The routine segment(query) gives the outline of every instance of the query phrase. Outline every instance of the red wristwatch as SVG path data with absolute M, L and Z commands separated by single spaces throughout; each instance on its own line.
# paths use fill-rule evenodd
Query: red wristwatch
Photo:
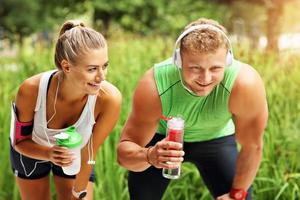
M 229 196 L 235 200 L 244 200 L 247 196 L 248 193 L 246 193 L 248 192 L 242 189 L 238 189 L 232 188 L 230 192 L 230 195 Z

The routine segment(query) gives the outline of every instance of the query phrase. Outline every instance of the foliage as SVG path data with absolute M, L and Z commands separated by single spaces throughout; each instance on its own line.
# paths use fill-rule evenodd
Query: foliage
M 300 64 L 298 54 L 292 55 L 281 54 L 280 58 L 273 56 L 267 56 L 254 50 L 239 49 L 235 50 L 235 57 L 254 66 L 261 75 L 266 86 L 270 115 L 264 139 L 264 151 L 263 160 L 254 184 L 254 199 L 299 200 L 300 192 L 299 188 L 300 182 L 300 164 L 297 159 L 299 155 L 300 125 L 299 115 L 300 111 L 300 95 L 298 86 L 300 85 Z M 95 169 L 97 179 L 94 192 L 95 199 L 112 200 L 129 199 L 127 184 L 127 171 L 118 165 L 116 159 L 116 146 L 119 140 L 119 135 L 130 110 L 133 91 L 140 76 L 155 63 L 170 56 L 172 52 L 174 38 L 151 37 L 143 38 L 134 36 L 109 40 L 109 51 L 110 65 L 107 79 L 119 88 L 123 95 L 123 103 L 121 116 L 115 128 L 98 153 Z M 0 200 L 19 200 L 19 192 L 15 182 L 13 174 L 10 168 L 9 155 L 9 144 L 8 139 L 10 120 L 10 101 L 14 99 L 19 84 L 29 76 L 53 68 L 53 54 L 46 49 L 23 55 L 15 59 L 0 58 L 0 67 L 1 71 L 0 78 L 0 103 L 1 107 L 0 116 L 0 189 Z M 197 199 L 208 200 L 212 199 L 204 185 L 195 167 L 187 162 L 183 166 L 183 177 L 177 181 L 172 181 L 163 199 L 181 199 L 192 200 Z
M 37 23 L 38 15 L 38 11 L 40 7 L 37 0 L 32 0 L 27 2 L 20 0 L 4 0 L 2 6 L 3 4 L 1 15 L 0 27 L 1 25 L 7 33 L 6 36 L 10 38 L 8 39 L 14 40 L 14 34 L 18 34 L 19 38 L 17 39 L 21 40 L 25 36 L 30 35 L 30 34 L 38 29 L 39 23 Z
M 265 9 L 266 18 L 265 22 L 265 26 L 267 41 L 267 45 L 266 50 L 269 52 L 278 52 L 278 41 L 281 31 L 282 21 L 283 23 L 282 18 L 284 14 L 284 8 L 287 4 L 293 2 L 294 4 L 297 0 L 267 0 L 269 1 L 263 0 L 249 0 L 247 1 L 243 0 L 239 0 L 234 3 L 240 3 L 246 5 L 246 4 L 251 5 L 258 5 L 263 8 Z M 255 20 L 254 22 L 257 23 L 257 18 L 253 15 L 252 11 L 252 16 Z M 250 25 L 252 26 L 253 24 L 253 19 Z M 252 27 L 251 27 L 251 29 L 250 30 L 254 28 L 255 31 L 256 27 Z M 254 35 L 252 34 L 252 36 L 256 36 Z M 253 30 L 252 33 L 254 33 Z
M 119 1 L 115 0 L 111 1 L 100 0 L 98 1 L 92 1 L 92 8 L 94 8 L 94 12 L 93 19 L 96 25 L 100 26 L 103 32 L 107 31 L 112 24 L 116 24 L 125 30 L 143 35 L 148 34 L 161 34 L 168 35 L 176 33 L 191 21 L 201 17 L 205 17 L 212 18 L 221 22 L 222 24 L 226 19 L 226 14 L 224 17 L 225 6 L 207 1 L 197 1 L 197 4 L 192 0 L 178 1 L 156 0 L 151 1 L 149 0 L 144 1 L 142 0 L 127 0 Z
M 278 38 L 281 32 L 283 17 L 286 13 L 290 14 L 285 5 L 295 4 L 298 0 L 235 0 L 201 0 L 197 1 L 189 0 L 176 1 L 160 0 L 112 0 L 108 1 L 102 0 L 55 0 L 51 1 L 43 0 L 30 0 L 26 1 L 18 0 L 1 0 L 0 13 L 0 38 L 4 36 L 12 41 L 17 41 L 22 44 L 23 38 L 37 32 L 49 33 L 55 27 L 59 26 L 64 20 L 74 16 L 87 15 L 92 19 L 94 26 L 102 33 L 107 36 L 112 36 L 116 27 L 126 31 L 141 35 L 148 35 L 153 34 L 157 35 L 170 36 L 178 35 L 182 28 L 190 22 L 201 17 L 205 17 L 215 19 L 228 28 L 236 33 L 241 33 L 250 37 L 254 44 L 257 44 L 259 36 L 267 34 L 268 42 L 268 50 L 277 49 Z M 288 23 L 284 23 L 284 29 L 289 30 Z M 243 25 L 238 27 L 236 25 L 242 20 Z M 295 20 L 298 16 L 297 10 L 293 12 L 297 14 Z M 291 17 L 285 17 L 285 19 L 291 19 Z
M 26 1 L 22 0 L 2 0 L 2 7 L 0 10 L 0 26 L 4 31 L 4 36 L 12 41 L 17 41 L 22 44 L 24 37 L 28 36 L 38 31 L 47 31 L 51 30 L 54 24 L 61 23 L 65 17 L 70 11 L 74 12 L 85 11 L 83 6 L 81 6 L 81 10 L 79 10 L 78 5 L 80 2 L 80 5 L 84 5 L 81 0 L 65 0 L 61 1 L 57 0 L 52 1 L 40 0 L 30 0 Z

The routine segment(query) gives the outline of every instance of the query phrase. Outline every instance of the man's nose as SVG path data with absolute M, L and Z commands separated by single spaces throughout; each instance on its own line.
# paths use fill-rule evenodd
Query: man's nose
M 203 70 L 200 74 L 199 79 L 200 77 L 201 83 L 205 84 L 208 83 L 210 83 L 211 82 L 212 76 L 210 72 L 208 71 L 210 70 Z

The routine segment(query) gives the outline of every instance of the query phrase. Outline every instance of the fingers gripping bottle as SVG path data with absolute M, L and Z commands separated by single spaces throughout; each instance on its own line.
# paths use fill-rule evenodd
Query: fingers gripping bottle
M 180 117 L 175 117 L 168 120 L 167 125 L 167 129 L 166 136 L 168 141 L 172 141 L 181 143 L 182 144 L 183 144 L 184 126 L 184 120 Z M 180 176 L 181 170 L 181 166 L 177 167 L 179 168 L 171 169 L 163 169 L 162 172 L 163 177 L 170 179 L 178 179 Z
M 76 131 L 74 126 L 70 126 L 65 132 L 62 132 L 54 136 L 56 138 L 56 142 L 58 146 L 61 146 L 66 147 L 72 150 L 74 154 L 75 158 L 70 166 L 64 167 L 62 167 L 64 173 L 68 175 L 75 175 L 79 173 L 81 165 L 81 150 L 82 136 L 77 132 Z

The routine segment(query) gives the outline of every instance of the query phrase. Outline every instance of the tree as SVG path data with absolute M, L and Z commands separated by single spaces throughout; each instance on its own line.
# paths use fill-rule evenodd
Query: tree
M 38 19 L 37 12 L 38 14 L 39 5 L 37 0 L 24 1 L 20 0 L 3 0 L 2 5 L 2 10 L 1 15 L 0 26 L 4 28 L 5 36 L 12 41 L 16 40 L 22 45 L 24 37 L 30 34 L 34 31 L 38 29 L 39 24 L 37 20 Z
M 123 1 L 113 0 L 109 1 L 101 0 L 93 1 L 91 0 L 94 11 L 93 19 L 95 24 L 102 27 L 101 33 L 105 33 L 110 28 L 111 24 L 117 24 L 125 30 L 144 35 L 145 34 L 166 34 L 170 35 L 177 34 L 187 23 L 200 17 L 207 17 L 215 19 L 221 22 L 226 21 L 226 14 L 224 17 L 224 6 L 213 2 L 203 0 L 201 1 L 188 0 L 180 1 L 156 0 L 121 0 Z
M 78 4 L 82 5 L 82 1 L 78 0 L 55 0 L 51 1 L 43 0 L 2 0 L 0 10 L 0 27 L 2 27 L 5 33 L 5 37 L 12 41 L 16 41 L 22 46 L 24 38 L 38 31 L 43 30 L 47 30 L 52 29 L 53 25 L 58 23 L 61 24 L 61 23 L 69 11 L 76 12 L 82 11 L 82 6 L 79 10 Z
M 265 22 L 267 41 L 267 46 L 266 48 L 267 52 L 277 52 L 278 50 L 278 39 L 280 35 L 281 30 L 280 29 L 282 21 L 281 19 L 283 15 L 284 6 L 289 2 L 295 1 L 297 0 L 238 0 L 234 1 L 230 0 L 214 0 L 214 1 L 222 3 L 230 4 L 234 4 L 240 2 L 241 2 L 254 5 L 258 5 L 264 8 L 265 9 L 266 17 L 266 24 Z M 253 16 L 253 20 L 257 20 L 257 16 Z
M 278 52 L 278 41 L 281 31 L 280 27 L 281 27 L 282 20 L 281 19 L 283 15 L 283 9 L 286 4 L 287 3 L 292 1 L 294 0 L 247 0 L 249 3 L 258 4 L 264 7 L 265 7 L 267 16 L 266 23 L 266 30 L 267 44 L 266 51 L 269 52 Z
M 154 28 L 155 24 L 159 17 L 162 17 L 162 12 L 160 12 L 164 7 L 164 0 L 145 0 L 121 0 L 123 1 L 115 0 L 110 0 L 109 2 L 105 0 L 99 0 L 97 1 L 92 1 L 92 8 L 94 8 L 93 21 L 96 26 L 101 29 L 100 31 L 106 35 L 106 34 L 110 27 L 113 23 L 117 24 L 125 30 L 141 34 L 145 34 Z
M 281 18 L 283 14 L 283 9 L 284 3 L 288 2 L 287 1 L 281 0 L 277 0 L 267 1 L 265 0 L 265 5 L 267 8 L 267 25 L 266 23 L 267 31 L 267 41 L 268 41 L 266 50 L 268 51 L 266 52 L 274 52 L 272 51 L 278 52 L 278 39 L 280 35 L 281 29 L 280 31 L 281 23 Z

